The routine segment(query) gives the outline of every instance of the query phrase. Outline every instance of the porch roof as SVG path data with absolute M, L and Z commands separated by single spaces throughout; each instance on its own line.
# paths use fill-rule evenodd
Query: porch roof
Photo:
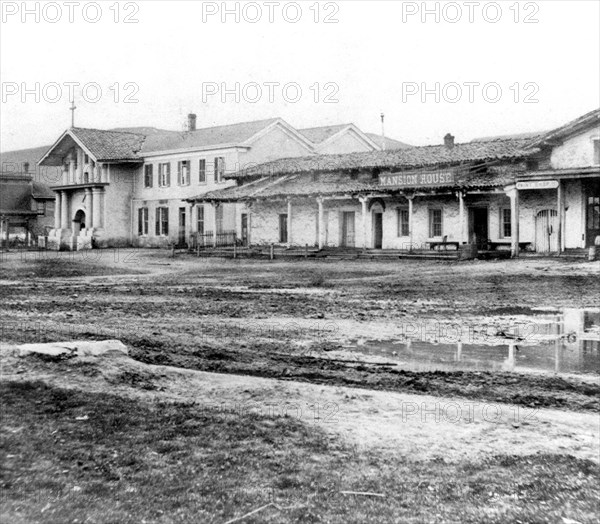
M 248 182 L 243 185 L 205 193 L 186 200 L 193 202 L 232 202 L 291 197 L 318 197 L 373 194 L 410 194 L 425 189 L 429 191 L 468 189 L 487 189 L 504 187 L 515 182 L 515 172 L 509 169 L 498 167 L 490 167 L 486 173 L 461 172 L 457 171 L 454 184 L 422 187 L 398 188 L 382 187 L 378 179 L 367 180 L 356 179 L 346 174 L 340 173 L 328 173 L 315 178 L 310 174 L 292 174 L 275 177 L 265 177 Z

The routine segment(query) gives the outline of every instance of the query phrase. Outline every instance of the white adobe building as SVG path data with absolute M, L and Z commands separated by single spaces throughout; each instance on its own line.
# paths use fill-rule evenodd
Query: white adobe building
M 193 207 L 213 209 L 236 203 L 244 206 L 248 243 L 302 246 L 411 250 L 420 249 L 457 249 L 466 244 L 475 244 L 482 250 L 510 249 L 515 257 L 522 250 L 557 254 L 569 249 L 581 249 L 600 243 L 600 110 L 595 110 L 553 131 L 537 136 L 501 137 L 456 144 L 449 133 L 442 145 L 393 150 L 278 159 L 231 174 L 227 177 L 238 182 L 237 186 L 200 194 L 187 200 Z
M 185 200 L 201 193 L 229 187 L 236 183 L 226 175 L 278 158 L 312 156 L 324 152 L 377 151 L 383 147 L 352 124 L 297 130 L 280 118 L 200 129 L 196 129 L 196 115 L 190 114 L 186 132 L 166 131 L 150 128 L 135 128 L 108 130 L 72 128 L 65 131 L 39 161 L 39 166 L 58 166 L 63 170 L 60 182 L 52 187 L 56 194 L 56 208 L 54 226 L 47 239 L 47 246 L 54 249 L 77 249 L 125 245 L 158 246 L 186 243 L 204 228 L 205 221 L 215 224 L 217 234 L 236 230 L 241 236 L 243 219 L 234 204 L 205 209 L 191 204 Z M 387 139 L 386 147 L 406 147 L 405 144 Z

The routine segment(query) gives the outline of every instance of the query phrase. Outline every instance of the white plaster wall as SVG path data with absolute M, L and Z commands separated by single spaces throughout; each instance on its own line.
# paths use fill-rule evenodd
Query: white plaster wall
M 553 169 L 559 169 L 581 167 L 586 167 L 599 165 L 594 163 L 594 152 L 593 139 L 600 139 L 600 126 L 592 129 L 568 139 L 561 145 L 553 148 L 551 156 L 551 164 Z
M 368 145 L 353 131 L 347 131 L 330 142 L 321 146 L 318 146 L 318 154 L 325 154 L 348 153 L 355 152 L 371 151 L 374 149 Z

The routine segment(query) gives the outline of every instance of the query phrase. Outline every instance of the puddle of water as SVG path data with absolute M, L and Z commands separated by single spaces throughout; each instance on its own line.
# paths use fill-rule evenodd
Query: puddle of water
M 345 348 L 353 352 L 374 356 L 408 370 L 427 371 L 473 370 L 486 371 L 536 372 L 563 374 L 600 374 L 600 310 L 582 309 L 566 309 L 556 313 L 536 315 L 535 320 L 528 329 L 527 336 L 522 339 L 515 339 L 493 345 L 476 344 L 460 341 L 449 343 L 438 343 L 416 339 L 401 341 L 353 341 Z

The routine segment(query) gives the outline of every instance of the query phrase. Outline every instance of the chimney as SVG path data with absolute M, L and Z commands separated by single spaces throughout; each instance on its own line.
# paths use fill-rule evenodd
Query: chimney
M 455 137 L 449 133 L 447 133 L 444 137 L 444 144 L 446 148 L 451 149 L 454 147 L 454 141 Z
M 196 129 L 196 118 L 197 118 L 196 114 L 194 114 L 190 113 L 189 115 L 188 113 L 188 131 L 195 131 Z

